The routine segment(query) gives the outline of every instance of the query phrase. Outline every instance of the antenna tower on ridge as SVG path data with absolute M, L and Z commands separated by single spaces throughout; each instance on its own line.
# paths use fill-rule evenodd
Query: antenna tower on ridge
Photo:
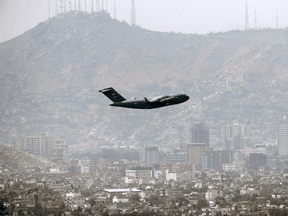
M 78 0 L 78 11 L 81 11 L 81 5 L 80 0 Z
M 56 6 L 55 4 L 55 13 L 57 17 L 58 14 L 58 4 L 57 0 L 55 2 Z
M 69 0 L 68 5 L 69 3 L 69 10 L 71 13 L 72 9 L 72 5 L 71 0 Z
M 279 27 L 278 22 L 278 9 L 276 9 L 276 29 L 280 28 Z
M 248 5 L 246 0 L 246 8 L 245 21 L 245 30 L 249 30 L 249 25 L 248 12 Z
M 64 3 L 64 0 L 59 0 L 59 8 L 57 8 L 58 13 L 57 11 L 57 13 L 61 14 L 65 12 L 65 8 L 64 4 L 66 3 L 66 0 L 65 1 Z
M 135 0 L 132 0 L 131 11 L 131 26 L 136 26 L 137 25 L 136 20 L 136 13 Z
M 50 17 L 50 0 L 48 3 L 48 20 Z
M 114 17 L 116 20 L 116 1 L 114 0 Z
M 255 18 L 254 29 L 257 29 L 257 20 L 256 9 L 255 11 Z

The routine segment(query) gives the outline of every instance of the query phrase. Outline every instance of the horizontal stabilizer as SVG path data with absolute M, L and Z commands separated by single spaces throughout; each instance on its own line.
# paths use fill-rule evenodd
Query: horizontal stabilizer
M 100 92 L 101 92 L 112 101 L 115 102 L 121 102 L 127 100 L 116 91 L 111 87 L 108 88 L 106 88 L 99 91 Z

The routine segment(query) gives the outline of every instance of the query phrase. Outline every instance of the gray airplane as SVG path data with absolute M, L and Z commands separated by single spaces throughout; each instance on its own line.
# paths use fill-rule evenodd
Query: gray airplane
M 190 97 L 185 94 L 165 95 L 160 96 L 149 99 L 145 98 L 141 100 L 131 99 L 133 100 L 127 100 L 111 87 L 100 90 L 99 92 L 101 92 L 110 99 L 113 103 L 108 105 L 111 106 L 120 107 L 138 109 L 151 109 L 158 108 L 166 106 L 174 105 L 182 103 L 188 100 L 189 98 Z

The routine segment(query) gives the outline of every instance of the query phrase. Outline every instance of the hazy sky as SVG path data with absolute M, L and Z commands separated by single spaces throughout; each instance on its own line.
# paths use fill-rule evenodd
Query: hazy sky
M 236 28 L 243 29 L 245 25 L 245 7 L 246 0 L 172 0 L 135 0 L 137 24 L 144 28 L 152 30 L 161 31 L 204 34 L 210 32 L 228 31 Z M 48 6 L 50 1 L 51 9 L 51 16 L 55 15 L 55 10 L 56 0 L 0 0 L 0 43 L 13 38 L 36 26 L 40 22 L 45 21 L 48 17 Z M 278 19 L 280 29 L 288 26 L 288 0 L 248 0 L 248 11 L 250 28 L 254 28 L 255 10 L 257 11 L 257 25 L 259 28 L 268 27 L 275 28 L 276 24 L 276 9 L 278 9 Z M 124 20 L 130 24 L 131 0 L 115 0 L 116 4 L 116 18 L 121 21 Z M 108 0 L 108 11 L 114 18 L 114 0 Z M 82 9 L 85 9 L 85 0 L 80 0 Z M 68 9 L 68 2 L 71 1 L 72 5 L 72 9 L 74 9 L 74 0 L 66 0 Z M 90 10 L 91 0 L 86 0 L 88 9 Z M 105 8 L 107 0 L 103 0 Z M 97 0 L 93 0 L 95 6 Z M 99 1 L 102 8 L 102 0 Z

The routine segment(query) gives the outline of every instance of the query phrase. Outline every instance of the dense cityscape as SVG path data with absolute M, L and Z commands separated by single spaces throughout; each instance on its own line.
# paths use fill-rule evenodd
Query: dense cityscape
M 287 145 L 288 127 L 287 120 L 279 121 L 277 142 L 264 142 L 252 143 L 250 135 L 250 125 L 236 123 L 224 126 L 222 130 L 225 148 L 217 151 L 209 146 L 209 125 L 203 122 L 194 122 L 190 129 L 191 137 L 189 144 L 183 143 L 176 147 L 174 152 L 164 152 L 156 146 L 147 146 L 143 149 L 132 149 L 126 146 L 106 146 L 90 149 L 84 149 L 71 153 L 68 145 L 52 136 L 32 135 L 21 135 L 18 149 L 36 155 L 47 164 L 40 169 L 38 165 L 26 166 L 20 163 L 8 164 L 0 155 L 1 165 L 1 204 L 2 214 L 15 215 L 179 215 L 286 215 L 288 184 L 286 177 L 288 173 L 288 166 L 285 151 Z M 11 152 L 16 150 L 11 147 L 6 147 Z

